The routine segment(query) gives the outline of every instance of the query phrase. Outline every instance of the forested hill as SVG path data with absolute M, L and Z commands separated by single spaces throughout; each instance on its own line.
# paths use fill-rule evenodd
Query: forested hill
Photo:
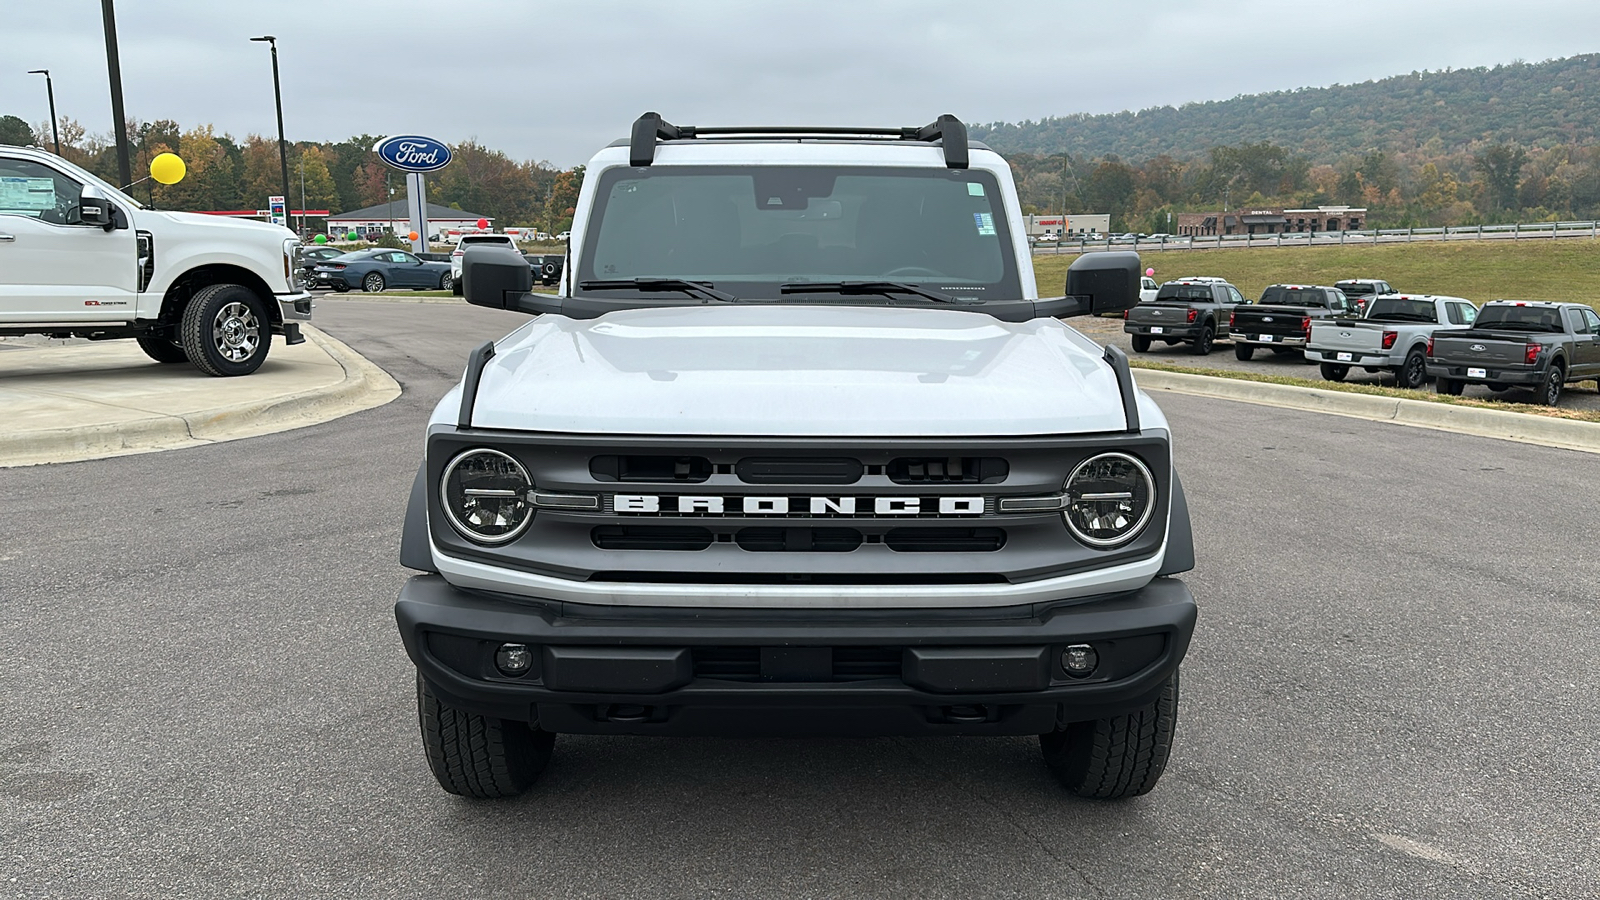
M 1357 84 L 1249 95 L 1226 100 L 1103 115 L 1074 115 L 1032 122 L 973 125 L 973 135 L 998 151 L 1099 157 L 1110 153 L 1133 162 L 1165 154 L 1181 159 L 1203 156 L 1212 147 L 1267 141 L 1308 157 L 1312 163 L 1334 163 L 1344 155 L 1375 149 L 1401 153 L 1439 142 L 1435 149 L 1450 150 L 1481 141 L 1543 148 L 1559 144 L 1590 144 L 1600 138 L 1600 53 L 1532 64 L 1516 63 L 1485 68 L 1415 73 Z

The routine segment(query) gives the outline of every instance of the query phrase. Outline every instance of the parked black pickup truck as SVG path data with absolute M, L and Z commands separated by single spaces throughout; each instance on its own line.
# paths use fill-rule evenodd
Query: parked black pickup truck
M 1191 344 L 1191 352 L 1201 356 L 1209 354 L 1217 337 L 1227 337 L 1230 312 L 1237 306 L 1247 302 L 1237 288 L 1220 278 L 1192 277 L 1168 282 L 1160 286 L 1153 301 L 1140 304 L 1126 312 L 1124 331 L 1132 336 L 1131 343 L 1134 351 L 1141 353 L 1148 351 L 1153 339 L 1170 345 L 1182 342 Z
M 1427 373 L 1436 378 L 1436 390 L 1442 394 L 1460 395 L 1465 384 L 1484 384 L 1496 392 L 1515 386 L 1533 389 L 1542 403 L 1556 406 L 1566 383 L 1600 378 L 1600 316 L 1584 304 L 1501 300 L 1485 304 L 1471 329 L 1436 332 L 1428 346 Z
M 1329 318 L 1353 317 L 1356 308 L 1339 289 L 1324 286 L 1279 284 L 1267 287 L 1256 304 L 1235 309 L 1230 326 L 1236 357 L 1240 360 L 1251 360 L 1256 347 L 1266 347 L 1279 354 L 1300 353 L 1308 341 L 1312 322 Z

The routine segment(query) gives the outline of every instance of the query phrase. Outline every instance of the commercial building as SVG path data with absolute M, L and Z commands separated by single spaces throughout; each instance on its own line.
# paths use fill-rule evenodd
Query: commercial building
M 386 231 L 401 234 L 408 233 L 411 227 L 407 205 L 403 198 L 392 202 L 329 216 L 327 221 L 330 233 L 339 234 L 355 231 L 363 237 L 379 234 Z M 478 220 L 488 220 L 489 228 L 493 228 L 494 218 L 429 202 L 427 206 L 427 219 L 430 237 L 447 235 L 450 231 L 461 232 L 479 231 Z
M 1177 234 L 1192 236 L 1242 235 L 1265 235 L 1295 233 L 1333 232 L 1358 230 L 1364 227 L 1367 209 L 1345 206 L 1319 206 L 1314 208 L 1296 209 L 1280 208 L 1250 209 L 1205 213 L 1180 213 L 1177 217 Z
M 1049 234 L 1104 234 L 1109 232 L 1110 214 L 1070 214 L 1065 216 L 1059 215 L 1034 215 L 1024 216 L 1027 236 L 1034 237 Z

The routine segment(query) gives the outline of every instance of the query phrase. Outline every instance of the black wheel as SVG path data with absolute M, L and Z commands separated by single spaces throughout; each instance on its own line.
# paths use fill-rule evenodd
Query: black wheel
M 1040 735 L 1041 750 L 1047 765 L 1065 787 L 1080 796 L 1101 799 L 1118 799 L 1145 794 L 1156 785 L 1167 763 L 1175 730 L 1179 692 L 1179 675 L 1175 671 L 1153 704 L 1128 714 L 1069 725 L 1065 731 Z
M 1426 365 L 1424 352 L 1420 348 L 1410 351 L 1400 369 L 1396 371 L 1397 386 L 1414 390 L 1421 389 L 1426 381 Z
M 1549 406 L 1555 406 L 1559 403 L 1564 387 L 1565 369 L 1559 365 L 1552 364 L 1540 391 L 1540 402 Z
M 143 352 L 152 359 L 158 362 L 170 364 L 189 362 L 188 357 L 181 346 L 162 334 L 147 334 L 137 336 L 136 341 Z
M 439 290 L 444 291 L 453 291 L 456 285 L 456 280 L 450 276 L 449 271 L 439 276 Z
M 1321 376 L 1326 380 L 1337 382 L 1343 382 L 1346 378 L 1348 374 L 1350 366 L 1346 365 L 1323 362 L 1320 365 Z
M 1190 351 L 1195 355 L 1209 355 L 1213 348 L 1215 337 L 1214 327 L 1207 323 L 1202 329 L 1200 336 L 1191 344 Z
M 348 285 L 342 282 L 338 282 L 333 285 L 333 290 L 339 293 L 346 293 L 349 289 Z
M 449 288 L 454 296 L 464 296 L 463 287 L 461 281 L 450 276 L 446 276 L 449 281 Z
M 538 731 L 523 722 L 491 718 L 461 711 L 442 702 L 419 675 L 417 681 L 418 717 L 425 751 L 431 770 L 441 786 L 449 793 L 479 799 L 509 798 L 522 794 L 536 781 L 549 762 L 555 738 L 553 733 Z
M 1436 392 L 1443 395 L 1459 396 L 1463 393 L 1464 385 L 1462 382 L 1444 378 L 1436 378 Z
M 1240 343 L 1234 343 L 1234 351 L 1237 359 L 1241 361 L 1248 361 L 1252 359 L 1255 348 L 1251 345 Z
M 378 272 L 370 272 L 363 278 L 362 285 L 362 289 L 367 292 L 381 292 L 386 288 L 386 283 L 382 274 Z
M 1143 353 L 1149 350 L 1151 343 L 1151 337 L 1140 335 L 1133 335 L 1131 339 L 1131 345 L 1133 350 L 1139 353 Z
M 249 374 L 257 370 L 268 355 L 271 343 L 271 331 L 265 305 L 252 290 L 237 284 L 218 284 L 203 288 L 192 297 L 185 308 L 180 329 L 181 344 L 190 361 L 203 372 L 215 376 L 236 376 Z

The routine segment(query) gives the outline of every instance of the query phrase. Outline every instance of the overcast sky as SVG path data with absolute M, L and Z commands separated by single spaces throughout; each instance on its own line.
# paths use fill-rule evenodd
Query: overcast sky
M 303 2 L 299 0 L 116 0 L 126 113 L 142 120 L 171 117 L 187 128 L 206 121 L 235 136 L 275 133 L 268 50 L 246 38 L 271 32 L 279 38 L 288 138 L 336 141 L 354 134 L 422 133 L 451 143 L 471 137 L 520 159 L 544 159 L 565 167 L 582 162 L 648 109 L 689 124 L 912 125 L 949 111 L 969 122 L 1010 121 L 1227 98 L 1243 93 L 1362 81 L 1416 70 L 1541 60 L 1600 50 L 1600 2 L 1593 0 L 1236 0 L 1179 4 L 986 0 L 872 0 L 611 2 L 607 0 L 479 0 Z M 43 78 L 26 70 L 51 68 L 59 113 L 108 134 L 111 120 L 99 0 L 0 0 L 0 111 L 37 123 L 48 119 Z

